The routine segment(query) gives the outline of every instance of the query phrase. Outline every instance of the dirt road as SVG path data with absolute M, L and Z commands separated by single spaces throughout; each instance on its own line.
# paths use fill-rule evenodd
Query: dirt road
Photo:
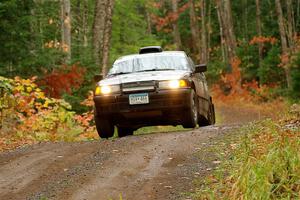
M 205 151 L 215 140 L 232 131 L 237 125 L 220 125 L 201 128 L 185 132 L 162 133 L 139 136 L 133 136 L 119 139 L 74 143 L 43 143 L 9 152 L 0 154 L 0 199 L 6 200 L 31 199 L 43 199 L 106 200 L 110 199 L 137 200 L 191 199 L 186 192 L 193 190 L 193 179 L 198 176 L 203 177 L 211 171 L 215 166 L 213 162 L 215 158 L 214 154 Z

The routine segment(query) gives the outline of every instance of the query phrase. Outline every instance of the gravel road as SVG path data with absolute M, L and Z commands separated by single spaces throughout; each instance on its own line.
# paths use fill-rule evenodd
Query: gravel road
M 187 192 L 193 191 L 193 178 L 198 177 L 204 177 L 215 167 L 213 163 L 214 155 L 205 151 L 208 146 L 225 134 L 229 134 L 239 125 L 229 125 L 225 120 L 223 125 L 205 127 L 183 132 L 162 133 L 134 136 L 116 139 L 74 143 L 43 143 L 0 154 L 0 199 L 7 200 L 31 199 L 96 200 L 145 200 L 190 199 Z M 255 113 L 251 116 L 248 112 L 241 112 L 237 110 L 235 114 L 230 110 L 223 109 L 221 113 L 228 113 L 240 120 L 249 121 L 258 117 Z M 241 117 L 237 114 L 244 114 L 247 118 Z M 233 118 L 227 117 L 228 121 Z

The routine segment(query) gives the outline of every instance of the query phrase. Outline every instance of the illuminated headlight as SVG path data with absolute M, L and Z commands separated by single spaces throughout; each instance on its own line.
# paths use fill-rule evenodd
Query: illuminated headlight
M 101 86 L 97 86 L 95 90 L 95 95 L 106 95 L 110 94 L 119 93 L 120 91 L 120 86 L 118 85 L 105 85 Z
M 162 89 L 173 89 L 184 88 L 188 86 L 187 81 L 185 80 L 171 80 L 167 81 L 163 81 L 159 82 L 159 88 Z

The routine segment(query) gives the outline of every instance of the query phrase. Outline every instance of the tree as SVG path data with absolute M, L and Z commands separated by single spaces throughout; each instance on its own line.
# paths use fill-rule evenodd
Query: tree
M 192 37 L 192 45 L 194 53 L 198 55 L 199 54 L 201 53 L 201 43 L 200 38 L 199 27 L 197 17 L 195 11 L 195 9 L 194 0 L 189 0 L 189 4 L 190 8 L 189 12 L 190 20 L 190 26 Z M 201 57 L 200 55 L 198 59 L 200 58 Z
M 67 54 L 66 58 L 66 62 L 69 63 L 71 62 L 71 5 L 70 0 L 61 0 L 61 11 L 62 29 L 62 47 L 63 51 Z
M 262 35 L 262 28 L 261 15 L 260 0 L 256 0 L 256 28 L 258 36 L 261 37 Z M 258 46 L 259 44 L 259 66 L 261 66 L 261 63 L 263 59 L 263 43 L 259 43 Z
M 106 9 L 107 1 L 109 0 L 96 0 L 95 3 L 94 19 L 93 28 L 93 53 L 96 66 L 98 66 L 101 70 L 102 51 L 103 40 L 105 28 Z
M 171 0 L 172 7 L 172 11 L 175 19 L 173 22 L 172 27 L 173 25 L 173 34 L 174 40 L 177 50 L 181 50 L 182 46 L 182 43 L 180 34 L 178 26 L 178 14 L 179 16 L 178 11 L 178 0 Z
M 94 54 L 95 62 L 97 66 L 100 66 L 101 72 L 105 76 L 108 70 L 109 54 L 111 37 L 112 27 L 112 19 L 114 4 L 114 0 L 97 0 L 95 6 L 94 22 L 93 27 L 93 40 Z
M 105 75 L 107 74 L 108 68 L 109 56 L 110 46 L 112 27 L 112 19 L 114 3 L 114 0 L 108 0 L 108 2 L 106 8 L 105 27 L 103 39 L 103 48 L 102 69 L 102 74 Z
M 222 40 L 224 40 L 225 52 L 227 59 L 228 57 L 227 61 L 232 62 L 230 61 L 236 57 L 236 37 L 234 32 L 232 16 L 231 4 L 231 0 L 216 0 L 216 7 L 218 14 L 219 23 L 221 35 Z
M 203 63 L 207 63 L 208 61 L 208 44 L 207 35 L 206 18 L 206 5 L 205 0 L 201 0 L 201 18 L 201 42 L 202 46 L 201 55 L 201 62 Z
M 280 0 L 275 0 L 277 16 L 278 18 L 278 22 L 280 34 L 282 50 L 282 54 L 284 57 L 288 56 L 289 52 L 289 48 L 287 34 L 286 26 L 281 4 Z M 287 83 L 288 88 L 291 88 L 292 82 L 290 69 L 288 65 L 286 65 L 284 66 Z

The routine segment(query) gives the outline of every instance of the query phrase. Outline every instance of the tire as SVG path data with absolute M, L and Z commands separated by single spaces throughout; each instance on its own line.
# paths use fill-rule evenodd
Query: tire
M 202 127 L 212 125 L 216 124 L 215 123 L 215 113 L 214 104 L 212 103 L 212 99 L 210 99 L 209 104 L 209 109 L 207 115 L 207 117 L 205 117 L 202 115 L 199 116 L 198 121 L 199 126 Z
M 211 101 L 210 103 L 210 107 L 208 115 L 208 119 L 209 125 L 214 125 L 215 123 L 215 112 L 214 105 Z
M 96 126 L 97 131 L 100 138 L 104 138 L 107 139 L 111 137 L 113 137 L 114 133 L 114 126 L 109 120 L 100 118 L 99 117 L 95 115 L 94 118 Z
M 186 112 L 184 116 L 185 116 L 185 123 L 183 125 L 184 128 L 195 128 L 197 126 L 198 120 L 198 104 L 197 97 L 194 90 L 192 90 L 190 100 L 190 105 L 187 112 Z
M 131 135 L 133 135 L 134 130 L 132 128 L 122 127 L 118 127 L 118 136 L 121 137 L 125 137 Z

